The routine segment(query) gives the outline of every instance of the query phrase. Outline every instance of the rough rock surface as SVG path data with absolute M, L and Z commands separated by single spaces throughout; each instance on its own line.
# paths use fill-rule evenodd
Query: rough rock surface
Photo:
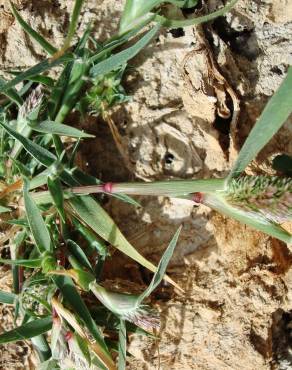
M 117 151 L 106 127 L 95 119 L 88 120 L 98 137 L 82 149 L 91 172 L 107 180 L 186 178 L 217 177 L 226 175 L 235 155 L 269 98 L 280 84 L 291 61 L 292 45 L 291 1 L 241 0 L 227 16 L 216 20 L 211 26 L 197 28 L 189 27 L 184 30 L 162 31 L 152 43 L 133 61 L 124 82 L 127 93 L 133 97 L 131 101 L 112 112 L 113 119 L 121 133 L 125 154 L 128 159 L 126 167 Z M 185 295 L 179 295 L 164 286 L 153 295 L 153 301 L 161 312 L 162 324 L 159 342 L 132 336 L 129 351 L 135 356 L 129 360 L 129 369 L 183 369 L 223 370 L 228 369 L 288 369 L 292 367 L 291 321 L 292 317 L 291 273 L 292 251 L 284 244 L 223 217 L 203 206 L 197 207 L 187 201 L 139 197 L 143 208 L 136 210 L 113 199 L 106 207 L 128 237 L 143 254 L 156 262 L 179 224 L 183 224 L 184 228 L 169 271 L 170 275 L 185 289 Z M 0 70 L 30 66 L 45 56 L 39 47 L 26 36 L 10 15 L 7 1 L 0 0 Z M 18 1 L 17 5 L 22 14 L 34 27 L 58 46 L 62 43 L 73 1 Z M 115 31 L 122 1 L 99 0 L 86 2 L 79 34 L 90 19 L 94 19 L 96 38 L 103 39 Z M 290 119 L 249 168 L 249 173 L 271 173 L 271 160 L 278 153 L 292 153 L 292 125 Z M 115 273 L 108 271 L 108 278 L 129 278 L 140 283 L 149 281 L 148 274 L 117 253 Z M 214 89 L 217 72 L 225 78 L 224 89 Z M 240 102 L 239 120 L 231 118 L 237 102 L 232 99 L 232 92 Z M 218 1 L 209 1 L 210 9 L 218 5 Z M 234 143 L 229 137 L 229 124 L 233 135 Z

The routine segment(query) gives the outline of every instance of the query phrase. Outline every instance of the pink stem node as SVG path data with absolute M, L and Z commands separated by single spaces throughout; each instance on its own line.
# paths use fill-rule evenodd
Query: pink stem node
M 68 343 L 73 337 L 73 333 L 71 331 L 67 331 L 69 332 L 66 332 L 65 337 L 65 339 Z
M 102 188 L 103 192 L 110 193 L 114 192 L 113 191 L 113 184 L 112 182 L 108 182 L 104 184 L 103 183 Z
M 203 203 L 204 199 L 204 197 L 203 193 L 199 192 L 197 192 L 193 194 L 193 198 L 192 199 L 195 203 L 199 203 L 199 204 Z

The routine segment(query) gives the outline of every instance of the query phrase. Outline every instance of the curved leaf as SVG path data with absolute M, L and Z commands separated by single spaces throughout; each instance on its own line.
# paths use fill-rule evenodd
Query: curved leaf
M 24 202 L 26 213 L 27 218 L 33 237 L 35 241 L 36 245 L 41 253 L 47 251 L 51 251 L 52 247 L 50 235 L 45 223 L 43 219 L 40 211 L 33 199 L 29 193 L 29 185 L 27 180 L 25 180 L 23 194 L 24 198 Z
M 14 304 L 16 299 L 17 299 L 17 295 L 13 293 L 0 290 L 0 303 L 9 304 L 13 305 Z
M 46 318 L 38 319 L 35 320 L 22 325 L 10 331 L 4 333 L 0 335 L 0 344 L 1 344 L 18 341 L 19 340 L 23 340 L 32 338 L 44 333 L 45 333 L 51 329 L 52 325 L 52 320 L 51 316 Z
M 37 32 L 28 25 L 28 24 L 21 16 L 11 1 L 10 0 L 10 4 L 13 14 L 25 32 L 29 34 L 41 47 L 51 55 L 52 55 L 58 50 L 53 46 L 46 40 Z
M 0 93 L 6 93 L 7 91 L 15 86 L 21 82 L 46 71 L 63 63 L 66 63 L 73 60 L 74 58 L 73 54 L 69 53 L 64 55 L 63 55 L 59 58 L 53 60 L 49 59 L 47 59 L 43 61 L 23 72 L 17 76 L 12 80 L 8 82 L 3 86 L 0 87 Z
M 158 31 L 160 29 L 160 25 L 156 25 L 141 38 L 137 43 L 130 47 L 100 62 L 93 66 L 90 70 L 90 76 L 95 77 L 106 74 L 127 62 L 135 56 L 148 44 Z
M 75 217 L 77 218 L 86 224 L 95 232 L 104 239 L 109 242 L 115 247 L 137 262 L 151 271 L 156 272 L 156 267 L 139 253 L 126 239 L 112 219 L 100 205 L 92 198 L 88 196 L 83 196 L 81 197 L 73 197 L 68 201 L 72 208 L 73 208 Z M 179 289 L 181 289 L 174 281 L 167 276 L 164 276 L 166 280 Z
M 259 152 L 270 140 L 281 127 L 292 112 L 292 96 L 291 92 L 292 88 L 292 67 L 289 67 L 287 76 L 286 77 L 278 89 L 269 101 L 257 122 L 249 134 L 228 177 L 230 179 L 239 175 L 256 156 Z
M 70 126 L 52 121 L 47 120 L 42 122 L 35 125 L 30 126 L 32 130 L 43 133 L 59 135 L 60 136 L 64 136 L 76 138 L 92 138 L 96 136 L 89 134 Z
M 29 268 L 37 268 L 41 266 L 42 260 L 43 259 L 20 259 L 14 260 L 4 259 L 0 258 L 0 263 L 16 266 L 21 266 Z
M 54 163 L 57 159 L 53 154 L 46 149 L 35 143 L 29 139 L 23 136 L 18 133 L 13 129 L 0 120 L 0 124 L 10 135 L 21 143 L 26 151 L 32 155 L 37 161 L 41 163 L 45 166 L 48 167 Z

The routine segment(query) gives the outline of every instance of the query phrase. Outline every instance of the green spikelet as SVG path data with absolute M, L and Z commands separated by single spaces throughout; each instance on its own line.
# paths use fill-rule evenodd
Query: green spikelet
M 286 178 L 262 176 L 245 176 L 238 179 L 233 179 L 229 185 L 225 195 L 225 199 L 234 206 L 248 211 L 252 211 L 263 214 L 269 220 L 279 223 L 292 220 L 292 178 Z

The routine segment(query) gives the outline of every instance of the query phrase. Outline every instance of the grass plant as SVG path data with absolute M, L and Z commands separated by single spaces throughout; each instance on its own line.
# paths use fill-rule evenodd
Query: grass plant
M 48 53 L 48 58 L 27 70 L 16 73 L 10 81 L 0 80 L 0 94 L 5 96 L 0 107 L 0 212 L 6 225 L 6 233 L 1 242 L 10 253 L 10 259 L 0 259 L 1 263 L 11 265 L 13 280 L 12 292 L 0 291 L 0 302 L 15 306 L 15 328 L 0 335 L 0 344 L 30 339 L 39 356 L 41 369 L 126 369 L 126 335 L 130 332 L 153 336 L 159 325 L 158 313 L 143 303 L 163 279 L 181 289 L 165 272 L 179 237 L 180 229 L 175 233 L 157 267 L 140 254 L 123 235 L 113 220 L 91 194 L 104 192 L 136 207 L 137 203 L 131 196 L 136 194 L 178 197 L 205 204 L 221 212 L 283 241 L 291 243 L 291 234 L 282 227 L 280 222 L 291 219 L 291 178 L 241 177 L 246 167 L 283 124 L 291 112 L 292 69 L 269 102 L 247 139 L 229 176 L 224 179 L 209 179 L 120 184 L 104 183 L 74 165 L 80 141 L 93 136 L 66 123 L 67 116 L 73 111 L 79 111 L 81 120 L 84 114 L 102 114 L 113 105 L 124 102 L 127 98 L 121 84 L 121 78 L 129 60 L 145 48 L 162 27 L 180 27 L 208 21 L 225 13 L 235 4 L 235 0 L 213 13 L 196 18 L 184 19 L 168 19 L 162 11 L 165 3 L 177 9 L 196 6 L 196 0 L 142 0 L 126 0 L 118 34 L 103 43 L 96 42 L 92 37 L 92 29 L 90 24 L 76 44 L 73 40 L 84 1 L 76 0 L 67 35 L 62 48 L 58 50 L 31 27 L 11 3 L 12 12 L 26 33 Z M 100 279 L 105 260 L 110 256 L 109 244 L 154 273 L 150 286 L 140 296 L 105 290 Z M 52 79 L 47 73 L 57 66 L 62 67 L 58 79 Z M 135 42 L 128 46 L 128 41 L 135 37 Z

